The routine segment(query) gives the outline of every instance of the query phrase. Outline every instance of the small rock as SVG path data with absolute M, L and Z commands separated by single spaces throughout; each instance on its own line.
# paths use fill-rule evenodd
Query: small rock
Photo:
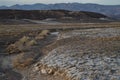
M 33 71 L 35 71 L 33 72 L 39 71 L 39 67 L 35 66 L 37 67 L 34 67 Z
M 54 73 L 53 69 L 49 69 L 47 70 L 48 74 L 53 74 Z
M 41 69 L 41 73 L 43 74 L 47 74 L 47 70 L 43 69 Z

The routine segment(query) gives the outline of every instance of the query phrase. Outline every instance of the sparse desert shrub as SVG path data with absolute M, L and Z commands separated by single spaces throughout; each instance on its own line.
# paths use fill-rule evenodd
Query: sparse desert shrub
M 30 38 L 26 36 L 22 37 L 19 41 L 21 43 L 25 43 L 30 40 Z
M 31 46 L 36 44 L 38 43 L 34 40 L 32 40 L 28 42 L 27 41 L 26 46 Z
M 22 52 L 22 50 L 14 44 L 12 44 L 8 46 L 6 50 L 9 54 L 18 53 Z
M 10 44 L 6 49 L 6 50 L 9 54 L 18 53 L 19 53 L 25 50 L 26 49 L 27 49 L 26 43 L 28 43 L 30 45 L 36 44 L 35 43 L 35 41 L 31 41 L 29 42 L 30 38 L 26 36 L 22 37 L 18 42 L 17 40 L 14 44 Z
M 14 60 L 13 65 L 15 68 L 19 69 L 23 69 L 28 66 L 32 64 L 34 61 L 34 59 L 32 58 L 29 58 L 25 59 L 25 60 L 21 62 L 20 59 L 18 59 Z
M 49 34 L 49 30 L 43 30 L 39 35 L 43 36 L 47 36 Z
M 40 40 L 45 38 L 49 33 L 51 31 L 47 30 L 44 30 L 34 38 L 37 40 Z
M 28 36 L 34 36 L 40 33 L 42 31 L 40 30 L 36 31 L 30 31 L 28 34 Z

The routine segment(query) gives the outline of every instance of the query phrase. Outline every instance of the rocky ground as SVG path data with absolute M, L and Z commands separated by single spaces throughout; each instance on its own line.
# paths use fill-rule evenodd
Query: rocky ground
M 18 37 L 16 37 L 17 39 L 11 37 L 11 39 L 9 36 L 10 41 L 10 43 L 13 38 L 12 44 L 8 43 L 4 47 L 1 43 L 0 48 L 0 76 L 0 80 L 120 80 L 120 29 L 119 27 L 117 28 L 92 28 L 88 29 L 70 30 L 64 30 L 59 32 L 52 32 L 52 33 L 47 30 L 30 32 L 25 33 Z M 7 42 L 3 39 L 8 40 L 0 37 L 0 41 L 2 41 Z M 4 52 L 3 47 L 7 52 L 3 56 Z
M 60 76 L 64 78 L 63 80 L 105 80 L 120 80 L 120 28 L 104 28 L 100 29 L 91 29 L 79 30 L 67 31 L 63 32 L 58 36 L 58 40 L 52 44 L 46 47 L 46 49 L 48 53 L 48 55 L 44 57 L 37 63 L 33 69 L 33 71 L 47 75 L 53 75 Z M 38 80 L 40 79 L 35 79 Z

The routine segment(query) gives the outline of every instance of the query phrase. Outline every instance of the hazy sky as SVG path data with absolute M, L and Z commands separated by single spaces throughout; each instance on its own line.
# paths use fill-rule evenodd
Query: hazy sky
M 71 3 L 73 2 L 86 3 L 96 3 L 100 4 L 113 5 L 120 5 L 120 0 L 0 0 L 0 6 L 3 5 L 8 5 L 8 6 L 16 4 L 28 4 L 41 3 L 49 4 L 52 3 L 69 3 L 67 2 Z

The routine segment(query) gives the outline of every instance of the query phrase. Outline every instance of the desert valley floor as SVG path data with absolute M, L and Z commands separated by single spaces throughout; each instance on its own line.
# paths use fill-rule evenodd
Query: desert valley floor
M 120 80 L 120 23 L 118 22 L 111 22 L 107 23 L 75 23 L 51 24 L 29 24 L 9 25 L 0 25 L 0 80 Z

